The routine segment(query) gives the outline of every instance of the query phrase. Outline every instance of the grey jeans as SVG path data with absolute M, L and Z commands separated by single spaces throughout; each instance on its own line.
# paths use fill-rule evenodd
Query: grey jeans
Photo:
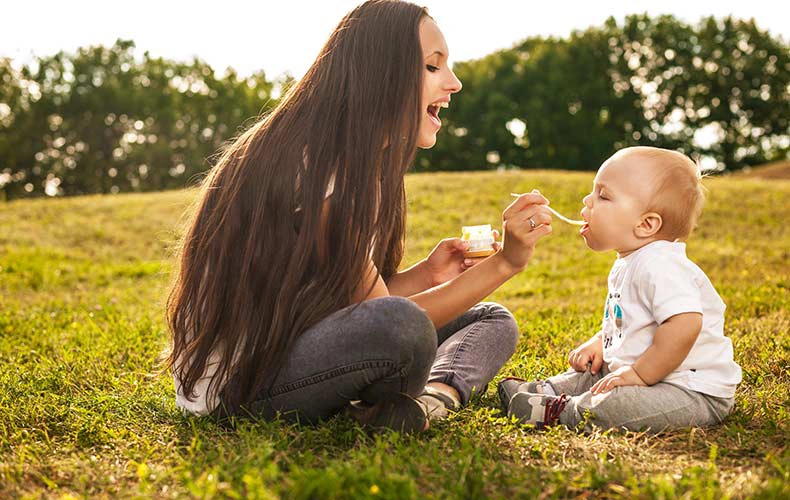
M 401 392 L 414 396 L 421 394 L 427 382 L 441 382 L 456 388 L 465 405 L 474 394 L 484 392 L 488 383 L 515 351 L 518 329 L 512 314 L 500 304 L 482 302 L 437 331 L 425 312 L 409 299 L 398 297 L 384 297 L 367 301 L 338 311 L 307 330 L 299 337 L 269 391 L 257 401 L 247 406 L 246 411 L 269 419 L 280 413 L 286 419 L 311 423 L 338 413 L 353 399 L 373 403 L 388 392 Z
M 670 383 L 660 382 L 651 386 L 619 386 L 606 393 L 593 395 L 589 389 L 609 372 L 605 363 L 595 376 L 588 370 L 580 373 L 572 369 L 546 380 L 557 394 L 566 393 L 570 398 L 560 416 L 559 422 L 573 429 L 583 422 L 585 431 L 591 431 L 593 426 L 604 428 L 623 428 L 635 431 L 649 429 L 654 432 L 675 428 L 695 426 L 708 426 L 720 423 L 733 410 L 734 398 L 720 398 L 687 389 Z

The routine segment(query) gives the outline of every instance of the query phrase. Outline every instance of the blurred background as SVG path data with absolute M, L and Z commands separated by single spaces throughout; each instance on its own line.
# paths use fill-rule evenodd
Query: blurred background
M 682 150 L 711 172 L 726 173 L 790 158 L 790 8 L 776 1 L 553 2 L 436 0 L 422 2 L 445 33 L 456 73 L 465 86 L 442 116 L 443 125 L 435 148 L 420 152 L 412 171 L 432 171 L 534 168 L 593 170 L 616 149 L 631 145 L 652 145 Z M 210 166 L 215 150 L 276 105 L 285 88 L 303 74 L 340 18 L 359 1 L 220 2 L 99 2 L 14 2 L 5 4 L 0 40 L 0 201 L 32 197 L 163 190 L 195 185 Z

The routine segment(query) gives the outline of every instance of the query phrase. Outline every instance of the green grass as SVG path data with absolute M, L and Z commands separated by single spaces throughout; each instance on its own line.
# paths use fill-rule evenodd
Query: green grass
M 195 198 L 195 191 L 11 202 L 0 207 L 0 497 L 128 497 L 333 498 L 630 497 L 665 498 L 789 497 L 790 493 L 789 409 L 790 379 L 790 231 L 785 224 L 790 206 L 790 182 L 735 178 L 708 179 L 709 201 L 699 229 L 688 244 L 690 256 L 706 271 L 728 305 L 727 330 L 744 373 L 733 415 L 719 428 L 681 430 L 658 435 L 610 432 L 582 435 L 559 427 L 542 434 L 522 430 L 501 416 L 491 388 L 483 399 L 418 437 L 388 433 L 371 437 L 343 416 L 316 427 L 301 427 L 280 422 L 245 422 L 232 432 L 204 419 L 184 418 L 175 408 L 171 377 L 159 373 L 157 360 L 168 343 L 162 308 L 173 263 L 172 247 L 182 229 L 183 214 Z M 530 267 L 491 296 L 515 312 L 522 334 L 517 353 L 501 373 L 535 379 L 564 369 L 566 352 L 596 330 L 612 255 L 588 252 L 574 228 L 556 222 L 554 235 L 540 243 Z M 458 235 L 463 224 L 497 223 L 511 193 L 539 188 L 562 213 L 574 215 L 591 183 L 591 173 L 527 172 L 410 175 L 407 179 L 409 210 L 406 265 L 423 257 L 440 238 Z

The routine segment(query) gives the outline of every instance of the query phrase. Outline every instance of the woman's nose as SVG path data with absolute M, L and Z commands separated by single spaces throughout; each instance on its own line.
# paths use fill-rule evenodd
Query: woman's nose
M 449 73 L 450 77 L 446 85 L 446 89 L 451 93 L 456 93 L 460 91 L 463 86 L 461 82 L 451 69 Z

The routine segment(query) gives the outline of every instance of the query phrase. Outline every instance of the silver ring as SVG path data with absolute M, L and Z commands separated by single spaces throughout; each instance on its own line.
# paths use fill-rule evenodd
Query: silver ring
M 537 225 L 531 216 L 528 220 L 529 223 L 532 231 L 533 230 L 537 227 Z

